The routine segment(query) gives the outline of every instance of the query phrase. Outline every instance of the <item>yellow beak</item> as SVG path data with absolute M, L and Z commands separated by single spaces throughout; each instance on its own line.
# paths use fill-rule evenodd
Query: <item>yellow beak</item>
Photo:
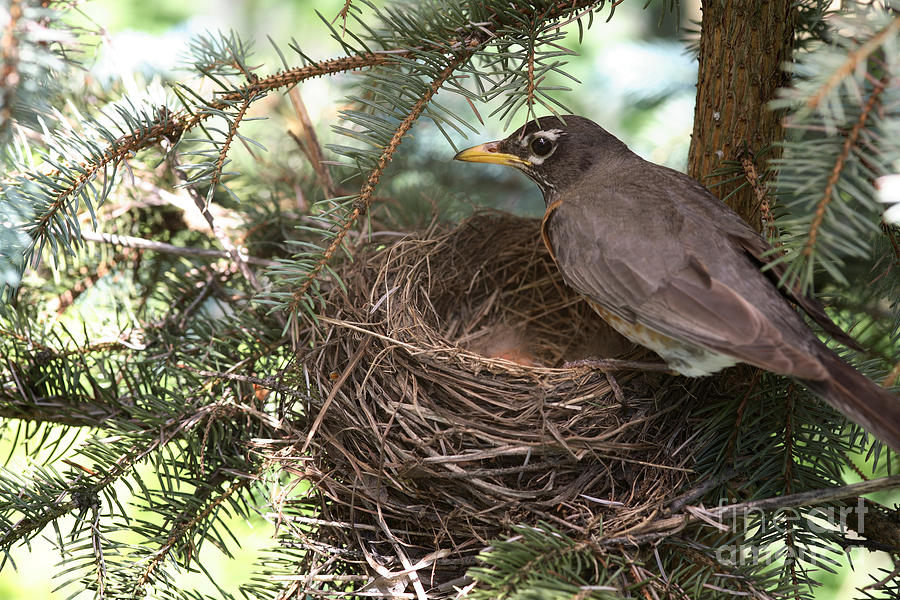
M 500 141 L 495 141 L 476 146 L 460 151 L 454 158 L 454 160 L 498 164 L 515 167 L 528 164 L 528 162 L 514 155 L 500 152 L 499 147 Z

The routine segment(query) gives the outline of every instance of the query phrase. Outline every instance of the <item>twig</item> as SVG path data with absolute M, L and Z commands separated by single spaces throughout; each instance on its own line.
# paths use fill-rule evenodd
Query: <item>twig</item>
M 190 256 L 216 258 L 230 258 L 231 256 L 228 252 L 213 249 L 177 246 L 162 242 L 131 236 L 127 236 L 91 231 L 82 231 L 82 239 L 87 241 L 143 250 L 148 250 L 157 252 L 182 256 Z M 274 261 L 244 255 L 243 260 L 250 264 L 261 266 L 273 266 L 278 264 Z
M 868 100 L 862 109 L 857 121 L 845 139 L 840 156 L 835 164 L 822 196 L 817 205 L 814 218 L 810 226 L 806 243 L 803 250 L 803 254 L 808 257 L 812 254 L 816 242 L 819 229 L 825 217 L 826 209 L 832 198 L 834 188 L 837 183 L 863 128 L 881 93 L 890 81 L 890 74 L 879 81 L 873 90 Z M 900 23 L 900 19 L 896 19 L 893 24 Z
M 773 239 L 777 233 L 769 199 L 769 188 L 760 178 L 753 160 L 746 151 L 741 158 L 741 162 L 746 179 L 753 190 L 756 197 L 757 204 L 761 213 L 764 225 L 764 234 L 767 239 Z
M 809 491 L 730 505 L 709 509 L 717 516 L 732 515 L 742 511 L 759 510 L 772 510 L 782 508 L 795 508 L 805 506 L 813 506 L 829 502 L 900 487 L 900 475 L 893 475 L 867 481 L 841 486 Z
M 239 249 L 230 239 L 223 229 L 218 225 L 209 209 L 209 204 L 196 187 L 187 184 L 186 189 L 200 212 L 206 220 L 212 233 L 228 254 L 252 288 L 260 292 L 262 288 L 253 272 L 248 265 Z M 178 159 L 173 155 L 171 160 L 176 172 L 182 180 L 189 184 L 186 173 L 178 167 Z
M 214 377 L 226 380 L 253 384 L 255 385 L 309 401 L 310 397 L 308 395 L 298 391 L 296 389 L 281 385 L 275 377 L 269 377 L 261 378 L 253 376 L 231 373 L 198 369 L 186 364 L 182 364 L 178 367 L 201 376 Z M 275 428 L 283 428 L 285 424 L 279 424 Z
M 533 108 L 534 104 L 534 97 L 536 86 L 534 79 L 535 61 L 535 40 L 531 37 L 529 40 L 527 68 L 527 82 L 526 99 L 527 111 L 526 120 L 529 120 L 534 114 Z M 533 21 L 531 26 L 534 27 Z
M 670 505 L 669 508 L 672 513 L 676 513 L 681 512 L 686 505 L 697 500 L 710 490 L 732 479 L 740 472 L 736 469 L 732 468 L 717 476 L 709 479 L 703 483 L 687 491 L 674 500 Z
M 720 519 L 754 511 L 764 511 L 817 505 L 876 492 L 900 487 L 900 474 L 848 485 L 809 491 L 757 500 L 707 509 L 705 511 L 707 517 Z M 616 545 L 624 543 L 631 544 L 647 543 L 670 536 L 690 523 L 699 520 L 697 516 L 698 507 L 692 507 L 694 514 L 683 513 L 661 518 L 650 522 L 638 529 L 633 530 L 628 536 L 603 539 L 599 543 L 604 546 Z
M 324 163 L 324 157 L 313 125 L 308 112 L 296 85 L 289 91 L 289 98 L 300 122 L 302 139 L 297 135 L 290 133 L 306 156 L 315 172 L 320 184 L 329 199 L 337 196 L 334 183 L 329 172 Z
M 133 590 L 135 596 L 141 596 L 141 589 L 147 584 L 159 565 L 174 547 L 176 543 L 187 534 L 199 523 L 236 492 L 248 486 L 252 479 L 245 479 L 235 482 L 217 498 L 209 504 L 189 521 L 175 527 L 172 533 L 164 544 L 156 553 L 136 583 Z
M 354 207 L 322 256 L 308 273 L 304 282 L 294 294 L 290 307 L 291 312 L 297 312 L 307 291 L 341 245 L 347 234 L 357 221 L 368 209 L 380 178 L 406 134 L 428 105 L 433 96 L 454 71 L 468 59 L 470 52 L 464 52 L 457 55 L 432 82 L 425 94 L 416 103 L 397 128 L 381 155 L 377 164 L 362 187 L 358 198 L 354 203 Z
M 877 49 L 885 39 L 900 29 L 900 17 L 893 20 L 887 27 L 871 38 L 867 42 L 848 54 L 846 61 L 837 69 L 817 93 L 808 100 L 807 109 L 815 109 L 832 89 L 839 85 L 844 79 L 852 74 L 859 64 Z
M 238 111 L 231 122 L 227 133 L 219 151 L 212 177 L 209 184 L 209 189 L 204 207 L 200 209 L 205 211 L 205 209 L 219 184 L 228 153 L 232 143 L 237 134 L 237 130 L 246 113 L 250 106 L 253 96 L 249 94 L 243 101 Z

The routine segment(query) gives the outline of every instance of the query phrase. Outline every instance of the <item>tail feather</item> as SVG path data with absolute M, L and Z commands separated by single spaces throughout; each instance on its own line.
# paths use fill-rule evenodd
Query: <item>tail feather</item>
M 847 417 L 863 426 L 888 445 L 896 452 L 900 453 L 900 399 L 867 378 L 828 349 L 819 357 L 829 374 L 827 379 L 815 381 L 803 380 L 804 384 L 823 398 Z

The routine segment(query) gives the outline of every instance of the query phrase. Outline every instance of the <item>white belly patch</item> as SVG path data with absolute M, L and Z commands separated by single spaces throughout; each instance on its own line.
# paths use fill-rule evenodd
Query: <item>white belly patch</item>
M 673 370 L 684 376 L 695 377 L 710 375 L 728 367 L 735 365 L 738 361 L 732 357 L 690 343 L 679 341 L 639 324 L 629 322 L 591 302 L 592 306 L 607 323 L 628 339 L 657 353 L 667 364 Z

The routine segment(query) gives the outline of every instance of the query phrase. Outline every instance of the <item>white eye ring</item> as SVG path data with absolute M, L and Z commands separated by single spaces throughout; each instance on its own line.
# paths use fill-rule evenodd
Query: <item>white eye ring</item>
M 550 155 L 554 149 L 555 145 L 553 141 L 546 137 L 542 136 L 534 136 L 529 144 L 529 148 L 534 156 L 544 158 Z
M 523 148 L 527 148 L 529 155 L 529 162 L 533 165 L 540 165 L 557 150 L 559 137 L 566 135 L 564 131 L 559 129 L 552 129 L 550 130 L 543 130 L 534 132 L 520 142 Z M 535 147 L 536 143 L 543 145 L 543 142 L 550 142 L 549 150 L 539 147 Z

